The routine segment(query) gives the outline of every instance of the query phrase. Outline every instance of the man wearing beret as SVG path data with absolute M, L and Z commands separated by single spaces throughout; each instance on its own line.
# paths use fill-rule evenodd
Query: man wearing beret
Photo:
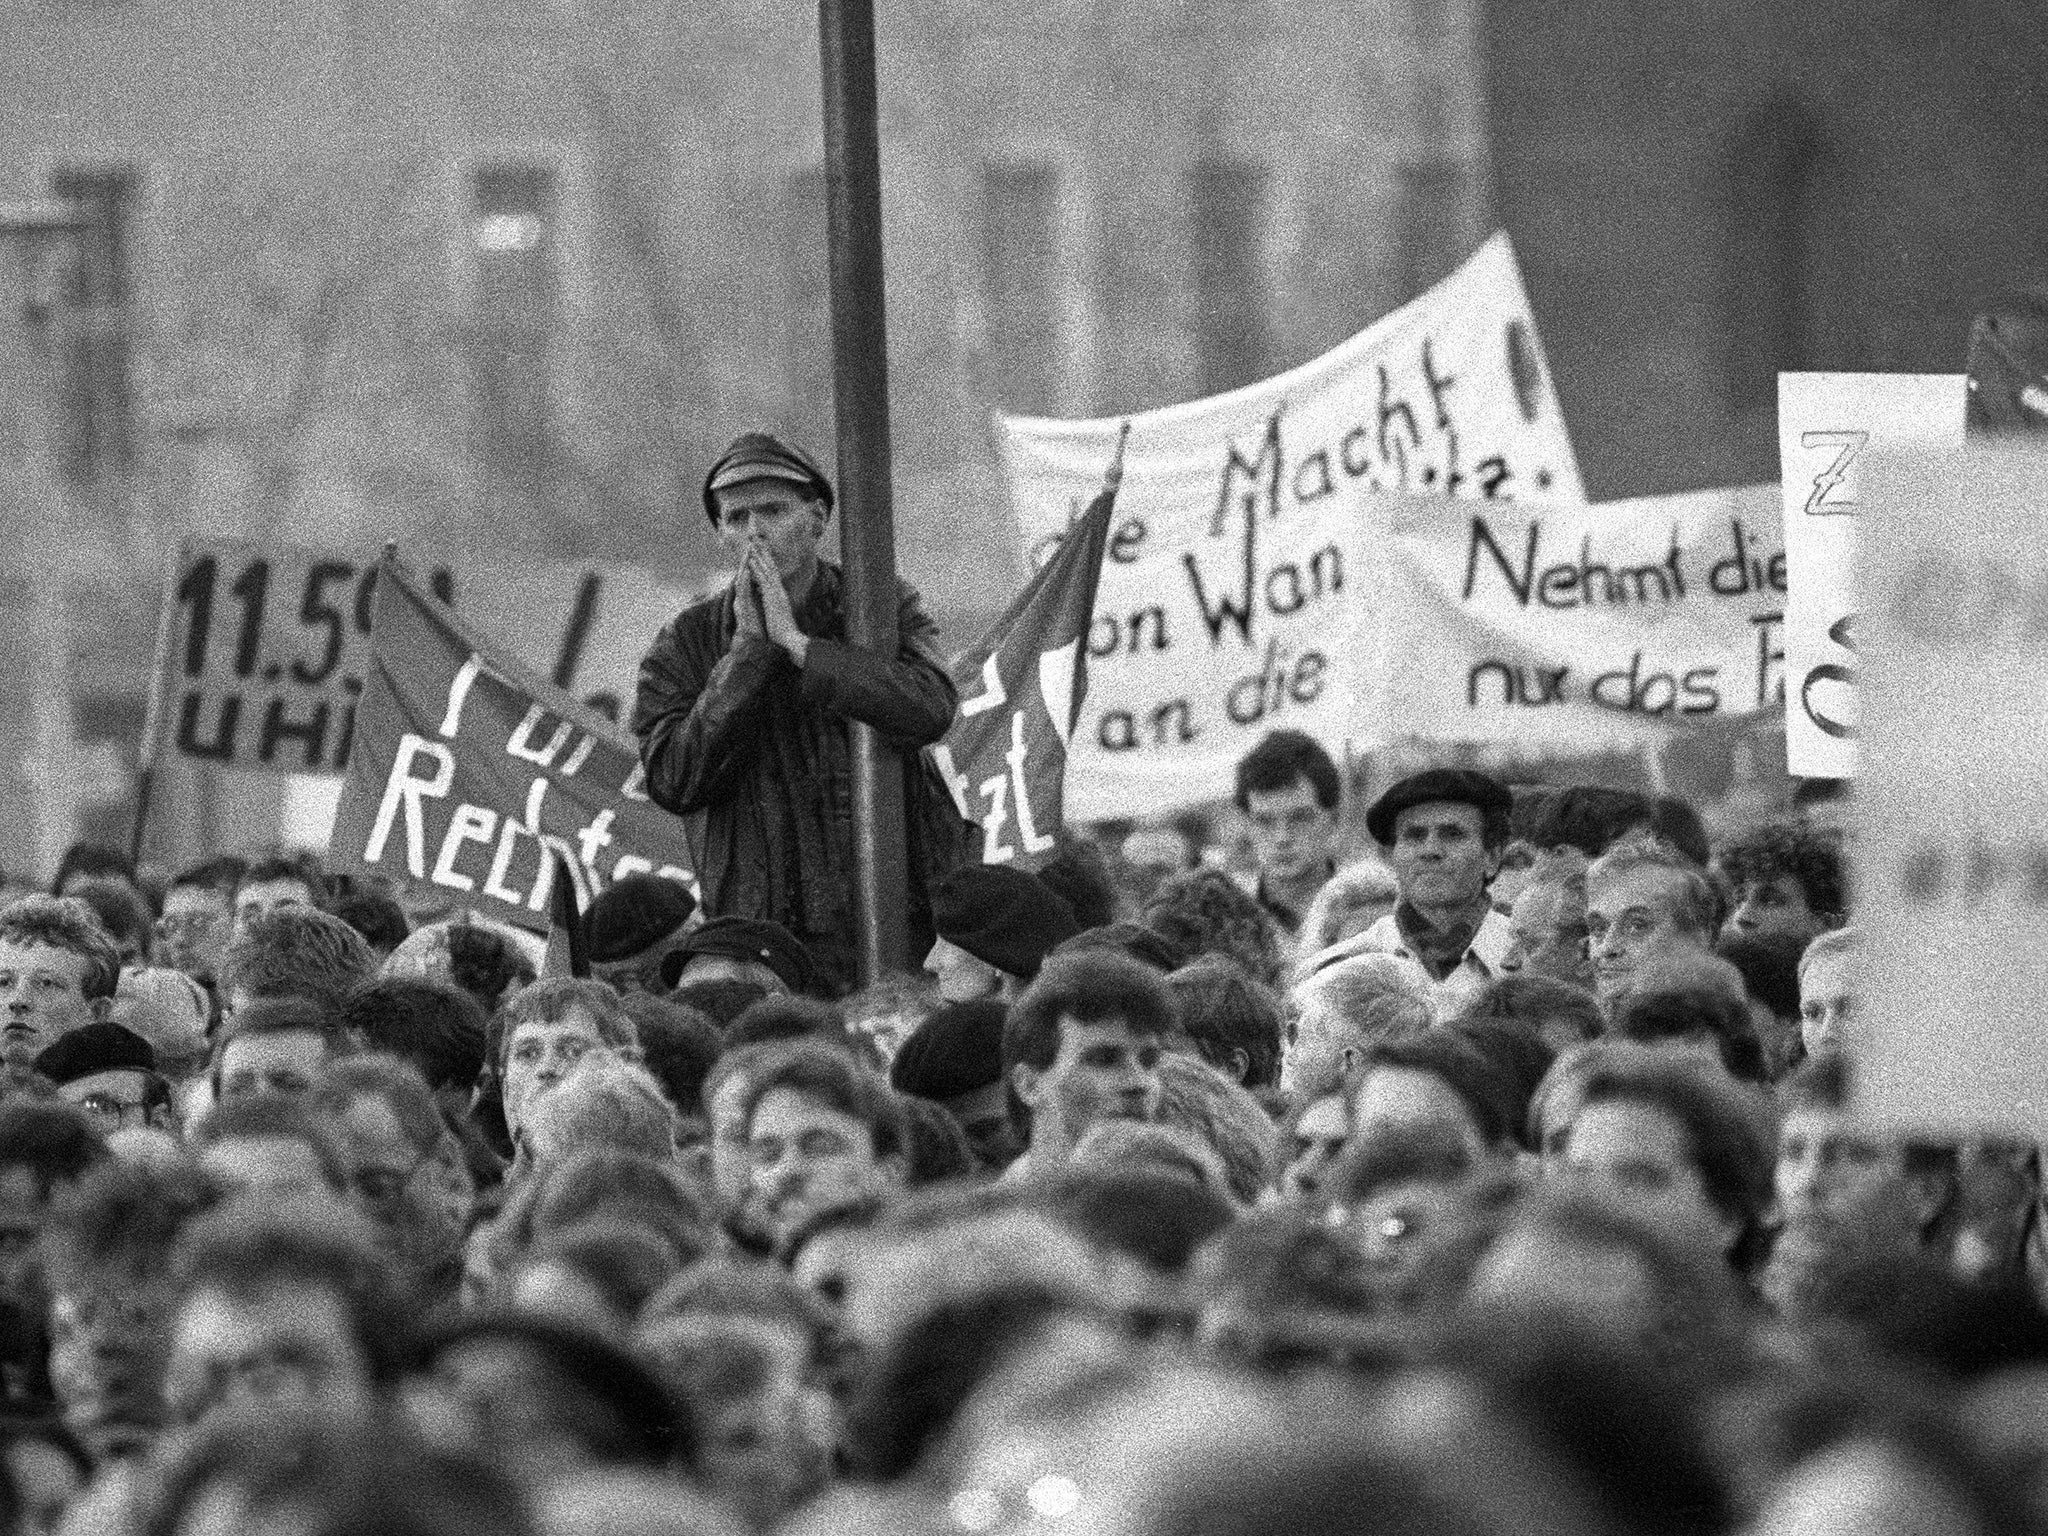
M 663 962 L 698 921 L 697 903 L 687 886 L 668 877 L 642 872 L 617 880 L 594 898 L 582 919 L 593 978 L 609 983 L 622 994 L 636 991 L 664 997 L 669 989 L 662 979 Z
M 1439 1017 L 1446 1017 L 1474 998 L 1496 974 L 1512 939 L 1509 921 L 1491 907 L 1487 891 L 1508 840 L 1512 798 L 1507 788 L 1485 774 L 1461 769 L 1438 769 L 1410 776 L 1394 784 L 1367 810 L 1366 823 L 1397 879 L 1400 894 L 1394 911 L 1343 947 L 1347 953 L 1391 953 L 1417 961 L 1430 976 Z
M 686 610 L 661 632 L 641 666 L 633 716 L 651 799 L 679 815 L 699 817 L 700 878 L 707 913 L 779 923 L 810 951 L 833 989 L 842 990 L 855 980 L 854 841 L 850 721 L 868 723 L 905 755 L 905 813 L 910 845 L 911 953 L 921 955 L 931 940 L 926 878 L 964 861 L 967 831 L 942 783 L 917 749 L 941 739 L 954 718 L 957 696 L 937 649 L 935 628 L 908 585 L 899 588 L 897 645 L 893 656 L 867 652 L 847 643 L 842 572 L 818 553 L 833 506 L 832 486 L 810 458 L 764 433 L 739 437 L 712 466 L 703 486 L 704 511 L 737 567 L 720 593 Z

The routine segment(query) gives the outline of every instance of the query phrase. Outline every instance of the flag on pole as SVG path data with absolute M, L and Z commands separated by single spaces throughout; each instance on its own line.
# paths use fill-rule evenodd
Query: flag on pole
M 1112 512 L 1121 478 L 1126 425 L 1099 493 L 1067 530 L 1061 544 L 990 631 L 955 662 L 951 672 L 962 703 L 946 738 L 930 750 L 962 815 L 982 828 L 985 862 L 1035 867 L 1051 853 L 1062 822 L 1067 746 L 1087 695 L 1086 650 Z

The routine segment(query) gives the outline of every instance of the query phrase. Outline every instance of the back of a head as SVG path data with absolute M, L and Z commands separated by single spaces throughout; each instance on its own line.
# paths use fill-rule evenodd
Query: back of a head
M 218 1203 L 223 1193 L 215 1181 L 183 1158 L 165 1164 L 107 1160 L 94 1167 L 56 1198 L 48 1226 L 39 1240 L 39 1252 L 52 1281 L 57 1286 L 110 1275 L 153 1275 L 167 1272 L 177 1240 L 190 1223 Z
M 950 1005 L 934 1013 L 912 1031 L 890 1064 L 890 1083 L 898 1092 L 937 1101 L 951 1100 L 989 1087 L 1003 1080 L 1002 1043 L 1008 1008 L 995 1000 L 982 999 Z
M 1144 908 L 1141 920 L 1191 957 L 1217 952 L 1236 960 L 1253 979 L 1275 989 L 1285 985 L 1286 945 L 1278 925 L 1257 901 L 1221 871 L 1202 868 L 1171 877 L 1160 885 Z
M 380 890 L 356 889 L 334 900 L 327 909 L 357 931 L 377 955 L 388 956 L 410 935 L 410 926 L 402 908 L 394 898 Z
M 1614 841 L 1642 823 L 1650 807 L 1647 798 L 1636 792 L 1589 785 L 1570 785 L 1555 792 L 1531 817 L 1526 839 L 1539 848 L 1574 847 L 1590 859 L 1597 859 Z
M 1652 989 L 1633 989 L 1621 1000 L 1610 1031 L 1615 1038 L 1649 1044 L 1672 1042 L 1711 1043 L 1730 1074 L 1747 1082 L 1763 1082 L 1767 1075 L 1763 1054 L 1746 1007 L 1721 988 L 1698 985 L 1660 985 Z
M 347 1173 L 332 1125 L 325 1114 L 315 1110 L 303 1095 L 262 1092 L 219 1102 L 188 1131 L 188 1147 L 196 1153 L 216 1144 L 238 1141 L 300 1141 L 308 1147 L 328 1188 L 338 1194 L 347 1187 Z
M 793 995 L 766 996 L 748 1007 L 723 1034 L 727 1050 L 756 1043 L 814 1041 L 850 1051 L 855 1047 L 840 1010 L 832 1004 Z
M 1598 1038 L 1606 1028 L 1606 1021 L 1594 996 L 1587 990 L 1544 975 L 1522 974 L 1495 978 L 1452 1022 L 1479 1022 L 1496 1021 L 1522 1027 L 1532 1033 L 1541 1033 L 1545 1026 L 1552 1026 L 1556 1033 L 1572 1033 L 1581 1041 Z
M 923 1097 L 898 1095 L 898 1104 L 905 1125 L 908 1187 L 917 1188 L 975 1176 L 980 1166 L 971 1144 L 957 1119 L 944 1105 Z
M 338 1012 L 341 1025 L 372 1049 L 390 1052 L 412 1062 L 433 1089 L 472 1087 L 484 1066 L 489 1017 L 474 995 L 451 983 L 411 977 L 384 977 L 364 983 L 346 996 Z
M 93 1120 L 82 1110 L 61 1101 L 16 1097 L 0 1104 L 0 1170 L 18 1168 L 28 1170 L 40 1194 L 47 1195 L 59 1186 L 75 1181 L 107 1157 L 105 1138 Z
M 1293 994 L 1303 1019 L 1364 1038 L 1369 1010 L 1382 1001 L 1416 1004 L 1429 1009 L 1429 977 L 1418 963 L 1403 956 L 1381 953 L 1364 953 L 1329 964 L 1295 986 Z
M 1272 1120 L 1251 1093 L 1208 1064 L 1169 1054 L 1160 1061 L 1161 1096 L 1157 1116 L 1162 1123 L 1191 1130 L 1213 1149 L 1223 1164 L 1232 1197 L 1247 1206 L 1257 1202 L 1276 1172 L 1277 1136 Z
M 1097 1248 L 1137 1259 L 1162 1273 L 1179 1274 L 1195 1252 L 1238 1217 L 1237 1209 L 1226 1197 L 1179 1178 L 1135 1168 L 1101 1170 L 1071 1170 L 1048 1182 L 1042 1199 L 1059 1220 Z
M 1283 1009 L 1278 994 L 1254 981 L 1235 961 L 1218 953 L 1201 956 L 1168 977 L 1168 986 L 1174 1000 L 1179 1026 L 1211 1065 L 1232 1075 L 1249 1088 L 1274 1087 L 1278 1082 L 1283 1029 Z
M 1268 1315 L 1288 1309 L 1363 1315 L 1373 1307 L 1378 1293 L 1361 1248 L 1319 1214 L 1286 1205 L 1261 1208 L 1220 1231 L 1193 1259 L 1193 1277 L 1202 1292 L 1211 1300 L 1228 1299 L 1252 1314 Z
M 1736 967 L 1748 996 L 1779 1019 L 1797 1019 L 1800 1009 L 1798 966 L 1806 944 L 1786 934 L 1724 937 L 1716 946 L 1716 955 Z
M 1442 1185 L 1456 1184 L 1473 1173 L 1472 1155 L 1464 1140 L 1446 1126 L 1423 1123 L 1370 1126 L 1350 1141 L 1325 1186 L 1335 1203 L 1363 1202 L 1394 1186 L 1415 1183 Z
M 1452 1025 L 1452 1032 L 1479 1051 L 1494 1070 L 1509 1095 L 1511 1129 L 1519 1130 L 1526 1121 L 1528 1108 L 1535 1091 L 1555 1061 L 1556 1052 L 1531 1029 L 1511 1021 L 1465 1020 Z
M 449 980 L 472 994 L 489 1011 L 499 1007 L 513 988 L 533 983 L 538 975 L 532 962 L 507 935 L 477 923 L 459 922 L 448 925 L 445 935 Z
M 351 990 L 373 978 L 379 961 L 362 937 L 344 921 L 320 910 L 303 906 L 279 908 L 255 918 L 229 942 L 220 978 L 224 994 L 256 999 L 304 998 L 328 1008 L 338 1008 Z
M 1513 1139 L 1518 1128 L 1514 1085 L 1493 1061 L 1471 1041 L 1450 1030 L 1434 1030 L 1380 1043 L 1368 1052 L 1364 1074 L 1388 1067 L 1426 1073 L 1446 1085 L 1463 1105 L 1483 1143 L 1496 1148 Z
M 536 1173 L 539 1186 L 527 1217 L 533 1234 L 539 1237 L 600 1215 L 615 1214 L 650 1225 L 673 1238 L 702 1230 L 708 1235 L 713 1221 L 709 1203 L 671 1159 L 646 1157 L 618 1147 L 590 1147 Z
M 1120 953 L 1164 974 L 1184 966 L 1190 957 L 1180 946 L 1159 932 L 1138 922 L 1117 921 L 1084 930 L 1055 948 L 1052 955 L 1059 956 L 1090 950 L 1107 950 Z
M 75 880 L 66 893 L 90 907 L 102 926 L 125 954 L 142 954 L 150 944 L 154 919 L 146 903 L 130 882 L 96 876 Z
M 522 1133 L 539 1158 L 554 1162 L 587 1150 L 609 1149 L 657 1160 L 675 1155 L 675 1111 L 650 1073 L 637 1064 L 605 1058 L 590 1058 L 535 1103 Z
M 683 1003 L 636 991 L 621 997 L 622 1006 L 634 1020 L 644 1065 L 660 1084 L 669 1101 L 684 1115 L 697 1114 L 704 1080 L 726 1045 L 710 1019 Z
M 74 894 L 74 883 L 83 879 L 113 879 L 134 888 L 137 876 L 135 866 L 122 851 L 107 845 L 80 840 L 68 846 L 61 857 L 51 887 L 52 894 Z
M 1117 891 L 1107 858 L 1091 840 L 1062 834 L 1052 856 L 1035 871 L 1039 879 L 1068 905 L 1078 927 L 1084 931 L 1114 922 L 1117 915 Z

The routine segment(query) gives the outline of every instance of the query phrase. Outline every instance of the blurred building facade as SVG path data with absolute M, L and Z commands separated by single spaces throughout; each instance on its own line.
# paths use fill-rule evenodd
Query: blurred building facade
M 1483 28 L 1497 209 L 1514 238 L 1589 490 L 1598 500 L 1777 478 L 1775 375 L 1781 370 L 1961 372 L 1972 313 L 2005 291 L 2048 280 L 2048 36 L 2027 0 L 1663 0 L 1487 0 Z
M 42 658 L 0 675 L 0 717 L 14 730 L 0 777 L 0 868 L 46 872 L 64 831 L 119 832 L 164 568 L 179 535 L 193 531 L 372 549 L 388 537 L 452 554 L 647 565 L 665 579 L 702 578 L 719 564 L 697 497 L 703 466 L 734 432 L 765 423 L 830 456 L 830 379 L 816 38 L 810 7 L 757 0 L 496 0 L 5 0 L 0 5 L 0 204 L 64 198 L 88 226 L 37 275 L 17 260 L 0 295 L 0 499 L 19 558 L 7 580 L 60 596 L 0 612 L 0 659 Z M 1441 275 L 1492 225 L 1476 0 L 1255 1 L 1235 7 L 1064 0 L 997 8 L 957 0 L 879 6 L 899 564 L 961 643 L 1000 609 L 1021 575 L 988 427 L 991 408 L 1084 416 L 1137 410 L 1243 383 L 1314 356 Z M 180 770 L 151 850 L 166 861 L 263 834 L 276 786 L 200 784 Z

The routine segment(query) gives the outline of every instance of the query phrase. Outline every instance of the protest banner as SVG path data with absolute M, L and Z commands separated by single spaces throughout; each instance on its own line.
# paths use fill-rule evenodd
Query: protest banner
M 2048 667 L 2048 553 L 2038 536 L 2039 509 L 2048 499 L 2048 459 L 1972 449 L 1874 455 L 1862 483 L 1858 577 L 1864 605 L 1857 639 L 1864 701 L 1857 804 L 1858 1010 L 1848 1029 L 1856 1107 L 1881 1129 L 1937 1136 L 2005 1134 L 2048 1140 L 2048 1039 L 2032 1012 L 2048 989 L 2048 781 L 2040 762 L 2048 734 L 2048 697 L 2038 683 Z
M 470 906 L 533 930 L 548 927 L 557 854 L 572 874 L 579 910 L 587 910 L 592 896 L 626 874 L 650 871 L 687 881 L 692 863 L 682 821 L 647 800 L 636 745 L 622 729 L 537 676 L 438 601 L 389 554 L 377 568 L 373 638 L 330 850 L 332 861 L 454 891 Z
M 1129 460 L 1089 636 L 1090 696 L 1069 748 L 1068 813 L 1078 820 L 1164 813 L 1229 794 L 1234 763 L 1270 728 L 1306 729 L 1336 750 L 1357 725 L 1358 636 L 1368 553 L 1362 535 L 1368 498 L 1388 490 L 1506 502 L 1521 497 L 1568 503 L 1584 494 L 1509 241 L 1497 234 L 1452 276 L 1323 357 L 1247 389 L 1131 417 Z M 1123 422 L 1007 418 L 1001 423 L 1005 466 L 1020 531 L 1032 564 L 1086 504 Z
M 1783 700 L 1781 629 L 1786 576 L 1776 487 L 1763 486 L 1576 507 L 1467 505 L 1414 497 L 1383 497 L 1378 631 L 1380 692 L 1364 706 L 1379 713 L 1389 734 L 1443 742 L 1504 743 L 1588 751 L 1635 747 L 1705 718 L 1751 715 Z
M 1964 436 L 1965 378 L 1960 375 L 1818 373 L 1779 374 L 1779 435 L 1785 547 L 1789 581 L 1783 633 L 1787 682 L 1786 727 L 1789 771 L 1803 777 L 1848 777 L 1855 771 L 1857 710 L 1854 560 L 1863 466 L 1869 453 L 1897 446 L 1960 446 Z
M 294 773 L 340 773 L 348 760 L 369 650 L 377 562 L 343 553 L 227 540 L 190 540 L 183 543 L 164 600 L 145 764 L 159 747 L 223 767 Z M 557 565 L 499 567 L 438 564 L 430 576 L 436 594 L 479 616 L 517 657 L 566 686 L 582 678 L 591 693 L 613 701 L 629 699 L 633 668 L 661 625 L 688 603 L 688 595 L 639 573 Z
M 992 630 L 953 663 L 952 674 L 961 702 L 953 728 L 931 751 L 962 816 L 983 829 L 983 861 L 1035 867 L 1053 852 L 1063 819 L 1063 792 L 1068 744 L 1087 695 L 1087 667 L 1083 647 L 1090 625 L 1121 471 L 1122 437 L 1101 491 Z

